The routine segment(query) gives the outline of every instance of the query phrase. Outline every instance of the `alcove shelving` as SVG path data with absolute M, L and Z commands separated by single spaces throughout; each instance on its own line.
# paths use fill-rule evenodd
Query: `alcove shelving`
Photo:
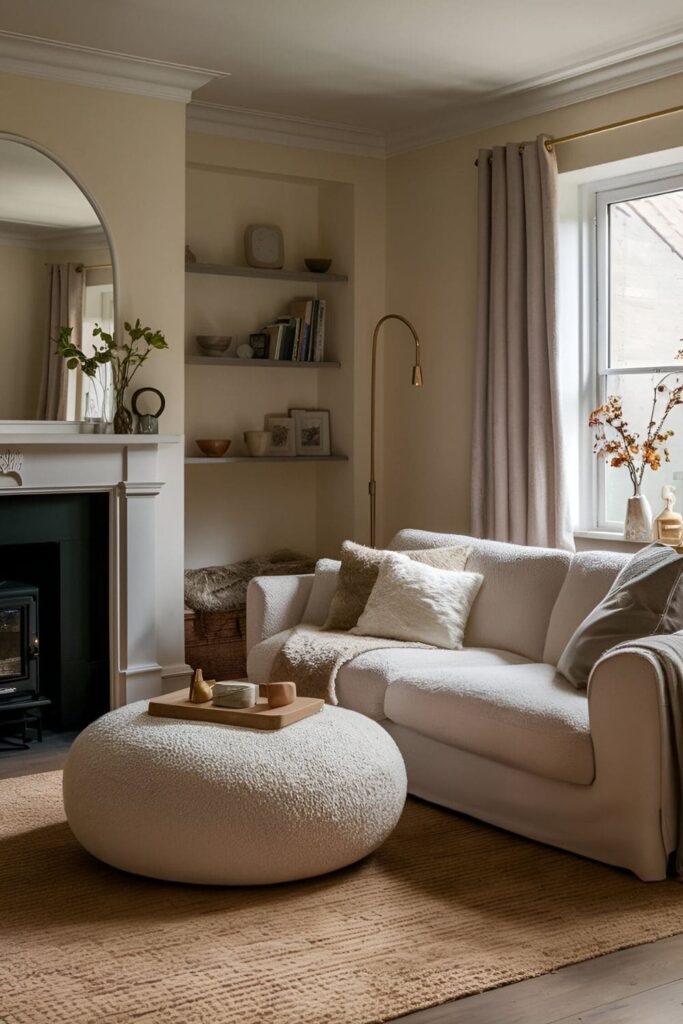
M 194 464 L 257 463 L 280 463 L 293 462 L 299 464 L 329 462 L 348 462 L 348 456 L 334 454 L 329 456 L 260 456 L 256 457 L 246 456 L 224 457 L 214 457 L 190 456 L 185 458 L 186 464 Z
M 272 269 L 256 268 L 248 266 L 232 266 L 186 262 L 186 273 L 193 274 L 202 274 L 216 276 L 231 276 L 297 282 L 308 282 L 313 284 L 346 283 L 349 275 L 324 272 L 326 273 L 280 269 Z
M 188 567 L 224 563 L 286 547 L 315 556 L 324 548 L 326 535 L 340 535 L 352 504 L 350 461 L 353 433 L 353 334 L 355 322 L 353 275 L 353 187 L 345 183 L 254 172 L 222 166 L 189 163 L 187 177 L 187 242 L 200 261 L 186 263 L 186 555 Z M 324 297 L 327 309 L 324 359 L 320 362 L 238 358 L 237 347 L 278 316 L 287 315 L 291 301 Z M 246 430 L 262 430 L 266 415 L 284 416 L 292 409 L 330 410 L 331 456 L 249 456 L 242 437 Z M 243 266 L 245 228 L 251 223 L 274 223 L 282 229 L 285 243 L 285 268 L 277 271 Z M 198 347 L 197 335 L 230 335 L 233 341 L 224 356 L 205 356 Z M 230 438 L 231 454 L 218 458 L 201 456 L 194 443 L 195 438 Z M 333 260 L 332 270 L 322 274 L 298 269 L 313 255 Z M 212 464 L 230 467 L 228 473 L 205 472 L 200 467 Z M 268 464 L 264 471 L 244 470 L 244 465 Z M 286 374 L 285 370 L 318 370 L 327 372 Z
M 279 368 L 284 369 L 339 369 L 342 364 L 338 361 L 325 360 L 316 362 L 312 361 L 308 362 L 285 360 L 215 356 L 205 356 L 194 354 L 189 354 L 185 361 L 187 365 L 216 366 L 229 366 L 253 369 Z

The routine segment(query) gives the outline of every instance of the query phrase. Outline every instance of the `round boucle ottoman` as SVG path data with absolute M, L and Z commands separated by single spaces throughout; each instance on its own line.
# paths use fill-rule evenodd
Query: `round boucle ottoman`
M 274 732 L 149 716 L 145 700 L 104 715 L 78 736 L 69 754 L 64 772 L 64 801 L 67 819 L 77 839 L 92 855 L 120 869 L 160 879 L 192 883 L 232 885 L 275 883 L 314 876 L 346 866 L 375 850 L 395 827 L 406 799 L 406 772 L 395 741 L 375 722 L 352 711 L 326 705 L 319 714 Z

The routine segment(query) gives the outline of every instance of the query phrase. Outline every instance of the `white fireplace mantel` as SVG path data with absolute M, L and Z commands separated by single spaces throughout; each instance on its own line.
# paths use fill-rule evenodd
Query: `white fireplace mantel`
M 17 425 L 17 430 L 6 423 L 0 425 L 0 501 L 5 495 L 77 492 L 105 492 L 109 494 L 109 523 L 111 690 L 111 706 L 115 707 L 162 691 L 162 668 L 158 660 L 156 606 L 158 520 L 155 500 L 165 483 L 160 467 L 160 450 L 168 448 L 182 461 L 183 439 L 182 435 L 107 435 L 81 434 L 65 425 L 67 429 L 42 431 Z

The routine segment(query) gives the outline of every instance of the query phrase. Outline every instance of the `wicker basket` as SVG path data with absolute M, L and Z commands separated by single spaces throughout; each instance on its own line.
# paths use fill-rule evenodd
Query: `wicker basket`
M 205 679 L 238 679 L 246 676 L 246 608 L 242 607 L 231 611 L 211 612 L 185 611 L 185 653 L 186 661 L 193 669 L 202 668 Z

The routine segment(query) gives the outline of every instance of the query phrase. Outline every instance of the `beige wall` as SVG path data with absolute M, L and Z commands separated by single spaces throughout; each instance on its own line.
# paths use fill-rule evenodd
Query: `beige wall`
M 243 262 L 243 226 L 252 221 L 279 224 L 285 233 L 286 265 L 295 268 L 320 245 L 335 261 L 335 268 L 351 272 L 348 286 L 317 286 L 329 301 L 329 353 L 342 361 L 341 371 L 188 368 L 187 383 L 187 448 L 209 428 L 233 439 L 234 453 L 242 453 L 241 431 L 259 425 L 263 413 L 283 411 L 292 406 L 332 408 L 333 444 L 350 456 L 350 463 L 315 466 L 234 465 L 189 467 L 186 500 L 186 565 L 204 565 L 271 551 L 285 543 L 312 554 L 335 553 L 343 537 L 367 538 L 367 505 L 370 342 L 373 324 L 385 310 L 385 163 L 379 160 L 202 135 L 189 135 L 188 140 L 188 241 L 200 261 Z M 193 349 L 196 333 L 225 333 L 243 337 L 269 312 L 274 315 L 292 296 L 292 285 L 229 279 L 198 279 L 187 275 L 187 345 Z M 295 294 L 312 294 L 315 290 L 308 283 L 295 287 Z
M 386 541 L 395 530 L 407 526 L 467 532 L 469 523 L 470 426 L 472 415 L 471 388 L 474 355 L 476 222 L 476 174 L 474 163 L 479 147 L 532 138 L 542 132 L 561 135 L 680 104 L 683 76 L 674 77 L 389 159 L 387 173 L 387 308 L 412 318 L 422 338 L 425 390 L 412 393 L 409 385 L 411 358 L 409 339 L 391 329 L 392 354 L 385 371 L 386 400 L 384 426 L 386 453 L 381 490 L 384 512 L 380 541 Z M 679 115 L 563 146 L 557 151 L 560 172 L 680 146 L 683 118 Z
M 138 382 L 158 385 L 167 397 L 167 410 L 162 421 L 163 431 L 182 433 L 184 396 L 183 335 L 184 311 L 184 252 L 185 108 L 183 104 L 0 73 L 0 128 L 37 142 L 63 161 L 89 190 L 110 231 L 118 263 L 118 306 L 121 319 L 140 317 L 166 334 L 171 351 L 155 354 L 141 372 Z M 182 603 L 183 482 L 181 445 L 162 450 L 160 472 L 167 483 L 156 501 L 161 552 L 158 577 L 159 657 L 164 666 L 184 661 Z

